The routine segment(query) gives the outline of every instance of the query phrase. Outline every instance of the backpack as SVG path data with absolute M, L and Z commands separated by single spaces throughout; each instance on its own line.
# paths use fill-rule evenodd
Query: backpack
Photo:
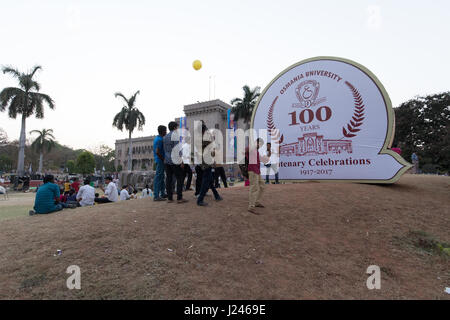
M 248 158 L 248 154 L 246 151 L 245 158 L 245 163 L 243 164 L 239 164 L 239 167 L 244 178 L 249 179 L 248 168 L 249 161 Z

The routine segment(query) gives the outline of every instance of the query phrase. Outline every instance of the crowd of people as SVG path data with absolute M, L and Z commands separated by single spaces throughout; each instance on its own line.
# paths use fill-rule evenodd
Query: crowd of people
M 188 202 L 182 193 L 193 190 L 191 186 L 193 173 L 191 166 L 192 160 L 191 145 L 184 139 L 172 138 L 178 128 L 178 123 L 171 121 L 168 126 L 169 134 L 165 125 L 158 126 L 158 135 L 154 140 L 153 150 L 156 167 L 156 172 L 153 185 L 153 192 L 147 184 L 143 190 L 141 198 L 153 198 L 153 201 L 165 201 L 172 204 L 176 193 L 176 203 L 181 204 Z M 109 176 L 105 178 L 105 185 L 98 185 L 104 194 L 100 197 L 88 177 L 83 182 L 83 186 L 75 177 L 72 182 L 66 179 L 60 188 L 52 175 L 48 175 L 44 177 L 44 184 L 38 188 L 35 201 L 34 210 L 29 211 L 30 215 L 51 213 L 67 208 L 74 208 L 134 199 L 138 199 L 138 191 L 130 185 L 124 185 L 119 188 L 119 181 Z M 248 211 L 254 214 L 258 214 L 257 208 L 264 207 L 261 201 L 265 184 L 269 183 L 269 175 L 275 173 L 275 183 L 279 183 L 275 159 L 276 155 L 271 148 L 271 144 L 267 142 L 267 149 L 260 153 L 259 149 L 264 145 L 263 139 L 259 138 L 246 148 L 246 162 L 243 174 L 249 184 L 249 200 Z M 196 176 L 194 197 L 198 206 L 205 206 L 209 204 L 203 200 L 210 190 L 217 202 L 223 200 L 217 189 L 220 187 L 220 179 L 226 189 L 228 185 L 223 164 L 206 160 L 205 150 L 210 150 L 211 159 L 215 159 L 215 148 L 208 148 L 214 139 L 202 139 L 201 150 L 194 149 L 194 154 L 200 158 L 194 169 Z M 202 121 L 201 126 L 202 136 L 208 135 L 209 130 Z M 173 159 L 174 150 L 179 150 L 181 162 L 177 159 Z M 265 182 L 261 176 L 261 166 L 266 169 Z
M 183 203 L 189 201 L 183 198 L 183 189 L 184 182 L 187 176 L 186 188 L 184 190 L 190 190 L 190 186 L 192 178 L 192 169 L 190 168 L 191 158 L 191 147 L 185 140 L 172 139 L 172 136 L 178 128 L 177 122 L 169 122 L 169 133 L 167 133 L 167 128 L 161 124 L 158 128 L 158 135 L 155 139 L 153 148 L 156 165 L 156 175 L 154 181 L 154 201 L 166 201 L 169 203 L 174 202 L 173 196 L 174 192 L 174 179 L 176 182 L 176 187 L 177 203 Z M 267 143 L 267 148 L 261 156 L 259 150 L 264 144 L 263 139 L 259 138 L 246 149 L 246 161 L 245 176 L 250 187 L 249 194 L 249 202 L 248 211 L 254 214 L 258 214 L 257 207 L 264 207 L 261 202 L 264 185 L 269 183 L 269 174 L 275 173 L 275 183 L 279 184 L 278 177 L 278 172 L 275 159 L 277 153 L 272 150 L 270 143 Z M 222 180 L 224 187 L 228 187 L 226 175 L 223 165 L 215 162 L 211 163 L 205 159 L 205 150 L 211 150 L 210 156 L 214 159 L 214 148 L 208 148 L 214 139 L 202 139 L 202 150 L 197 150 L 194 146 L 194 154 L 200 158 L 200 163 L 195 165 L 196 180 L 195 187 L 195 193 L 196 201 L 198 206 L 205 206 L 209 205 L 203 200 L 210 189 L 216 201 L 223 200 L 217 190 L 220 186 L 219 179 Z M 178 143 L 183 143 L 180 149 L 182 161 L 179 165 L 172 160 L 172 154 Z M 266 168 L 266 181 L 264 182 L 261 177 L 261 161 Z M 203 137 L 208 133 L 208 129 L 205 124 L 201 121 L 201 132 Z
M 177 139 L 172 139 L 172 136 L 178 128 L 177 122 L 170 122 L 168 126 L 169 128 L 169 133 L 167 133 L 167 127 L 162 125 L 158 126 L 158 136 L 155 138 L 153 147 L 156 166 L 156 173 L 154 181 L 154 201 L 166 201 L 170 203 L 174 202 L 174 188 L 175 190 L 177 203 L 184 203 L 189 201 L 183 197 L 183 191 L 187 191 L 192 190 L 191 185 L 193 172 L 190 166 L 192 162 L 191 151 L 191 147 L 188 142 L 182 139 L 182 142 Z M 222 199 L 217 190 L 219 186 L 219 178 L 223 181 L 224 187 L 228 187 L 225 173 L 222 166 L 206 163 L 202 153 L 201 158 L 201 163 L 195 166 L 196 178 L 195 195 L 198 206 L 206 206 L 208 205 L 204 200 L 206 193 L 211 190 L 216 201 L 221 201 Z M 172 152 L 180 142 L 182 145 L 180 149 L 181 164 L 177 164 L 172 157 Z M 203 150 L 212 142 L 203 140 L 202 148 Z M 202 122 L 202 135 L 209 129 Z M 222 170 L 215 171 L 220 166 Z M 183 183 L 187 177 L 186 185 Z
M 29 215 L 40 214 L 46 214 L 59 211 L 63 209 L 90 206 L 96 204 L 109 203 L 123 200 L 138 199 L 138 190 L 130 185 L 123 186 L 120 192 L 117 187 L 118 180 L 114 181 L 112 177 L 109 176 L 105 178 L 106 188 L 102 186 L 98 187 L 103 191 L 104 196 L 99 196 L 99 193 L 96 193 L 89 178 L 84 179 L 82 187 L 77 177 L 71 182 L 67 179 L 62 185 L 62 187 L 58 184 L 53 175 L 46 175 L 43 180 L 43 184 L 38 188 L 33 209 L 29 211 Z M 152 192 L 147 184 L 146 188 L 142 190 L 142 198 L 152 197 Z

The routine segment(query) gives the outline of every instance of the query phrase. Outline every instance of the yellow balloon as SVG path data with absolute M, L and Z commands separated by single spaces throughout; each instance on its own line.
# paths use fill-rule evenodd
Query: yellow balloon
M 202 65 L 201 61 L 197 60 L 196 59 L 193 63 L 193 67 L 196 71 L 197 70 L 201 69 Z

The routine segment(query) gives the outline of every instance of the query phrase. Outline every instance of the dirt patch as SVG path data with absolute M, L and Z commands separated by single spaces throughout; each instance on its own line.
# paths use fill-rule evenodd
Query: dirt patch
M 443 288 L 450 286 L 449 258 L 416 248 L 410 232 L 419 229 L 443 245 L 449 242 L 450 216 L 449 177 L 405 175 L 397 184 L 391 186 L 333 183 L 305 183 L 267 186 L 260 217 L 247 214 L 248 187 L 218 189 L 225 201 L 215 202 L 212 197 L 206 197 L 209 207 L 197 207 L 192 192 L 184 194 L 190 201 L 185 204 L 155 202 L 145 199 L 64 211 L 54 214 L 13 219 L 0 222 L 0 299 L 289 299 L 449 299 Z M 367 290 L 367 267 L 376 264 L 381 268 L 381 290 Z M 81 270 L 81 290 L 68 290 L 66 268 L 77 264 Z M 61 256 L 55 255 L 57 249 L 63 250 Z

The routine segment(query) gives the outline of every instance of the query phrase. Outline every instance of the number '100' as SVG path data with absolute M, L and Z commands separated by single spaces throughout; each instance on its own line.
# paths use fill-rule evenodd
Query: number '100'
M 320 121 L 324 122 L 330 119 L 332 115 L 332 110 L 327 106 L 323 106 L 319 108 L 318 108 L 315 113 L 310 109 L 305 109 L 300 112 L 298 117 L 299 123 L 297 121 L 297 112 L 295 111 L 288 114 L 291 115 L 291 123 L 288 125 L 298 125 L 301 123 L 304 124 L 308 124 L 312 122 L 315 118 Z

